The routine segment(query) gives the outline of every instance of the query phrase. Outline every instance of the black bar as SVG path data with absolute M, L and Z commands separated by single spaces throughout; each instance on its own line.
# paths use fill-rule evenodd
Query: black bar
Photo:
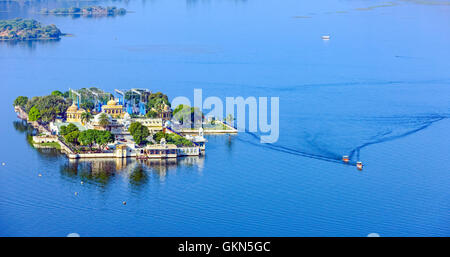
M 225 237 L 205 238 L 201 237 L 187 238 L 181 237 L 169 238 L 81 238 L 4 238 L 0 240 L 4 250 L 15 245 L 14 249 L 31 249 L 37 253 L 41 251 L 45 252 L 56 250 L 61 254 L 71 253 L 92 254 L 96 252 L 100 254 L 112 253 L 116 255 L 122 252 L 128 256 L 134 252 L 138 252 L 140 256 L 289 256 L 304 256 L 343 253 L 350 253 L 362 256 L 377 254 L 384 255 L 392 253 L 393 247 L 401 251 L 403 256 L 406 252 L 415 252 L 426 243 L 427 249 L 437 250 L 439 245 L 444 249 L 449 242 L 449 238 L 325 238 L 261 237 L 256 238 L 242 237 Z M 155 253 L 163 253 L 163 255 Z

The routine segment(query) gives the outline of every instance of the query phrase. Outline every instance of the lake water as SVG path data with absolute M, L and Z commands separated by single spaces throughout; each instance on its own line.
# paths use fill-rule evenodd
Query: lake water
M 42 1 L 36 5 L 0 3 L 0 18 L 31 17 L 45 24 L 55 24 L 64 32 L 74 35 L 55 42 L 0 43 L 1 126 L 0 171 L 0 236 L 65 236 L 71 232 L 85 236 L 367 236 L 370 232 L 385 236 L 450 236 L 450 47 L 450 1 L 323 1 L 319 3 L 289 0 L 131 1 L 82 3 L 113 5 L 135 12 L 112 18 L 81 18 L 42 16 L 36 13 L 42 7 L 72 6 L 68 3 Z M 17 95 L 31 96 L 48 94 L 52 91 L 95 86 L 111 92 L 116 88 L 145 88 L 166 93 L 172 99 L 177 96 L 193 97 L 193 88 L 203 88 L 203 97 L 250 96 L 280 97 L 280 139 L 274 144 L 261 144 L 256 134 L 240 133 L 236 136 L 208 136 L 206 157 L 180 159 L 177 163 L 139 162 L 134 160 L 72 161 L 52 150 L 36 150 L 28 144 L 26 129 L 13 112 L 12 103 Z M 343 165 L 338 159 L 350 153 L 353 161 L 360 160 L 365 164 L 363 172 L 350 165 Z M 330 35 L 330 41 L 321 40 L 321 35 Z

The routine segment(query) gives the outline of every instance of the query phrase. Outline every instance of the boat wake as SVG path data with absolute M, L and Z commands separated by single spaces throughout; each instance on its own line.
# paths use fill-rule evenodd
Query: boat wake
M 360 161 L 360 153 L 362 149 L 371 145 L 390 141 L 408 136 L 423 130 L 435 123 L 450 117 L 449 115 L 435 114 L 423 114 L 421 115 L 405 115 L 391 116 L 350 118 L 345 120 L 341 119 L 334 127 L 322 126 L 327 128 L 325 129 L 313 132 L 314 128 L 308 128 L 306 122 L 304 130 L 308 132 L 298 133 L 296 138 L 291 138 L 288 143 L 285 138 L 276 143 L 268 144 L 264 144 L 260 143 L 260 134 L 247 131 L 237 137 L 237 140 L 259 147 L 270 150 L 303 157 L 346 165 L 356 166 L 357 161 Z M 348 155 L 350 160 L 347 164 L 341 160 L 344 155 Z M 327 124 L 332 121 L 328 120 L 323 122 Z M 293 146 L 292 142 L 298 142 Z

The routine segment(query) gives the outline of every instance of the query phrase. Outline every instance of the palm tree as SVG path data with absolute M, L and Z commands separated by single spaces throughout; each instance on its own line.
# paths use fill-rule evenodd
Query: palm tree
M 109 119 L 109 117 L 104 113 L 102 113 L 99 118 L 99 125 L 103 127 L 104 128 L 110 124 Z
M 230 123 L 228 124 L 232 124 L 235 119 L 232 114 L 230 114 L 225 118 L 225 122 Z
M 155 103 L 155 105 L 154 103 L 155 108 L 162 119 L 162 117 L 163 113 L 165 104 L 164 100 L 162 98 L 158 98 Z
M 89 123 L 92 119 L 93 117 L 92 113 L 88 112 L 85 112 L 81 114 L 81 121 L 85 124 Z

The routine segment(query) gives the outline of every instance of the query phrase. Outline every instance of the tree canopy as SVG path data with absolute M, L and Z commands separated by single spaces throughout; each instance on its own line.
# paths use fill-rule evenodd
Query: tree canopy
M 64 97 L 63 93 L 57 90 L 56 90 L 52 92 L 51 95 Z
M 41 117 L 41 115 L 39 109 L 33 106 L 30 110 L 28 116 L 30 121 L 36 121 L 40 119 Z
M 146 139 L 149 135 L 150 134 L 148 128 L 140 123 L 138 122 L 133 122 L 129 127 L 129 131 L 132 136 L 135 143 L 139 145 L 146 141 Z
M 156 111 L 150 110 L 146 113 L 146 117 L 151 118 L 156 118 L 158 117 L 158 113 Z
M 193 143 L 189 140 L 177 134 L 170 133 L 165 133 L 161 131 L 153 135 L 153 139 L 158 143 L 160 142 L 162 138 L 166 138 L 165 139 L 168 144 L 174 144 L 178 146 L 193 146 Z
M 90 111 L 94 110 L 95 106 L 95 104 L 93 102 L 89 101 L 84 101 L 86 102 L 82 102 L 80 105 L 80 107 L 86 110 L 86 111 Z
M 92 130 L 90 129 L 81 132 L 78 139 L 81 144 L 83 145 L 92 146 L 95 142 L 95 138 L 96 130 Z
M 45 122 L 49 122 L 55 120 L 57 116 L 64 115 L 65 112 L 70 105 L 70 102 L 65 100 L 62 96 L 52 95 L 47 95 L 49 96 L 35 97 L 31 98 L 27 103 L 25 107 L 25 111 L 30 111 L 32 107 L 36 107 L 39 111 L 41 115 L 41 120 Z
M 160 110 L 161 108 L 160 106 L 165 104 L 166 105 L 171 106 L 171 105 L 168 99 L 168 96 L 160 92 L 156 92 L 158 93 L 153 93 L 148 96 L 147 103 L 147 109 L 150 110 L 153 108 L 157 110 Z
M 185 105 L 180 104 L 176 107 L 173 113 L 173 118 L 179 121 L 180 123 L 190 125 L 192 128 L 195 124 L 194 123 L 195 121 L 200 122 L 204 119 L 204 114 L 196 107 L 192 107 Z
M 25 105 L 26 105 L 28 101 L 28 97 L 24 96 L 18 96 L 14 101 L 13 105 L 16 106 L 25 107 Z
M 75 131 L 79 131 L 78 127 L 72 123 L 71 123 L 66 126 L 65 125 L 61 126 L 59 130 L 59 135 L 60 133 L 63 137 L 64 136 L 70 133 Z
M 77 144 L 78 142 L 78 138 L 80 134 L 81 133 L 77 130 L 75 131 L 73 131 L 65 135 L 64 137 L 66 141 L 71 143 L 73 144 Z
M 86 145 L 90 147 L 95 143 L 96 144 L 103 148 L 109 143 L 114 142 L 114 136 L 108 131 L 96 130 L 90 129 L 88 130 L 82 131 L 79 135 L 78 140 L 82 145 Z

